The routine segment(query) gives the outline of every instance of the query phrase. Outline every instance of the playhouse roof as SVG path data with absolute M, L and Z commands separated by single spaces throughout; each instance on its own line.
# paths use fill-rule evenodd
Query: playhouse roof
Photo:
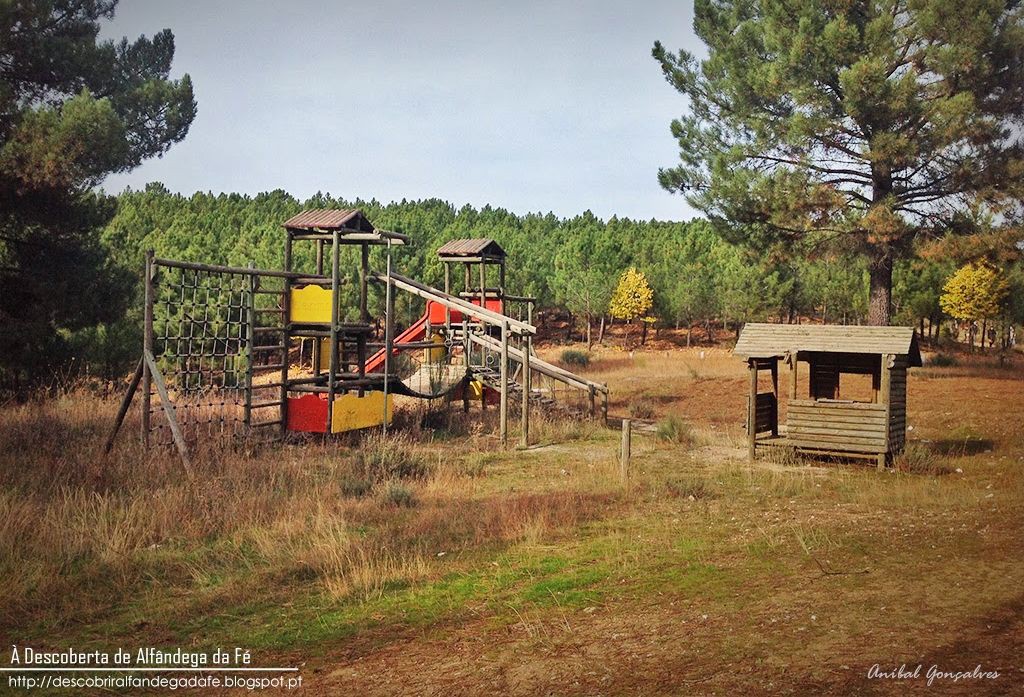
M 467 257 L 504 258 L 507 254 L 495 240 L 486 238 L 473 238 L 471 239 L 461 239 L 448 241 L 437 250 L 438 257 Z
M 301 212 L 283 223 L 283 227 L 291 233 L 305 233 L 318 234 L 339 231 L 347 238 L 362 241 L 382 243 L 388 239 L 394 244 L 403 244 L 409 240 L 405 235 L 378 229 L 369 220 L 360 209 L 310 209 Z
M 734 350 L 735 355 L 751 358 L 765 358 L 781 356 L 798 351 L 836 353 L 907 355 L 910 366 L 922 366 L 922 361 L 916 333 L 912 327 L 888 326 L 804 325 L 757 323 L 747 323 L 743 328 Z

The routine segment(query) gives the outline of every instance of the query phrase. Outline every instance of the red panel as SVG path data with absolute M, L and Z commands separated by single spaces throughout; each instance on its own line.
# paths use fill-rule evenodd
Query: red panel
M 325 433 L 327 429 L 327 400 L 316 394 L 310 394 L 299 397 L 289 397 L 287 409 L 287 429 L 293 431 Z
M 431 325 L 443 325 L 445 322 L 445 307 L 435 302 L 429 301 L 427 310 Z M 493 312 L 502 313 L 502 301 L 496 298 L 487 298 L 485 307 Z M 463 319 L 462 312 L 455 310 L 451 310 L 450 315 L 452 323 L 461 323 Z M 479 305 L 479 298 L 470 301 L 475 305 Z

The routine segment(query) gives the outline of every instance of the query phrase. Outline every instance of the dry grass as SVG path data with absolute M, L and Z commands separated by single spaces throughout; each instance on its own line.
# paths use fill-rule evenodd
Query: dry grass
M 38 620 L 47 626 L 94 621 L 121 598 L 152 589 L 152 580 L 186 593 L 214 585 L 257 585 L 261 579 L 309 579 L 331 597 L 373 598 L 389 585 L 415 582 L 431 575 L 438 552 L 488 544 L 506 544 L 562 533 L 603 512 L 608 495 L 580 490 L 496 496 L 478 486 L 472 462 L 483 462 L 495 445 L 490 437 L 469 438 L 462 453 L 437 441 L 432 428 L 383 435 L 371 432 L 348 445 L 337 442 L 251 448 L 244 443 L 210 442 L 196 455 L 196 482 L 185 481 L 173 452 L 144 453 L 136 439 L 138 424 L 129 422 L 109 459 L 100 452 L 103 436 L 113 419 L 116 403 L 77 393 L 57 401 L 6 407 L 0 426 L 0 596 L 3 627 L 13 628 Z M 561 437 L 593 428 L 579 423 L 537 420 L 541 437 Z
M 784 452 L 747 463 L 742 434 L 746 379 L 742 363 L 717 350 L 631 355 L 598 349 L 586 373 L 612 386 L 612 415 L 625 415 L 632 400 L 649 400 L 668 437 L 635 432 L 628 485 L 618 481 L 617 435 L 590 421 L 534 413 L 531 448 L 502 450 L 495 436 L 497 410 L 403 406 L 395 433 L 258 448 L 210 444 L 197 458 L 197 484 L 186 483 L 172 454 L 143 454 L 131 425 L 105 467 L 99 449 L 116 404 L 86 395 L 3 409 L 0 424 L 0 633 L 59 644 L 122 640 L 185 644 L 229 637 L 309 660 L 325 669 L 307 676 L 324 694 L 457 689 L 482 692 L 495 686 L 494 666 L 517 676 L 520 692 L 586 693 L 677 692 L 679 674 L 703 681 L 697 691 L 759 694 L 767 680 L 784 681 L 796 694 L 864 692 L 850 677 L 875 662 L 913 660 L 940 647 L 948 664 L 995 660 L 1016 646 L 999 613 L 1019 596 L 1024 512 L 1024 410 L 1019 380 L 985 365 L 975 373 L 913 373 L 909 386 L 910 448 L 886 474 L 862 463 L 803 459 Z M 448 665 L 424 684 L 423 665 Z

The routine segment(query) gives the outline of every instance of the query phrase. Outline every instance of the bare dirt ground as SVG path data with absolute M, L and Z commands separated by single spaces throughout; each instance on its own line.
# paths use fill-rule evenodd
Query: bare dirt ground
M 611 575 L 593 600 L 569 606 L 497 607 L 481 602 L 456 616 L 423 628 L 378 627 L 345 644 L 327 647 L 302 667 L 307 692 L 314 694 L 419 695 L 464 694 L 835 694 L 1024 694 L 1024 485 L 1024 382 L 1019 371 L 981 367 L 917 370 L 910 381 L 909 411 L 913 446 L 941 465 L 943 474 L 880 474 L 856 464 L 761 463 L 739 501 L 639 498 L 630 510 L 606 524 L 641 547 L 662 548 L 643 563 L 622 565 L 623 577 Z M 740 437 L 745 382 L 740 368 L 712 351 L 691 350 L 599 359 L 591 371 L 613 386 L 613 412 L 640 398 L 651 401 L 656 418 L 677 413 L 701 430 L 704 445 L 654 448 L 637 478 L 643 487 L 681 472 L 702 472 L 714 479 L 723 467 L 741 468 L 742 450 L 728 443 Z M 714 540 L 699 557 L 715 573 L 681 580 L 666 571 L 693 563 L 674 543 L 710 531 Z M 929 686 L 926 673 L 932 665 L 945 672 L 998 671 L 996 679 L 936 677 Z M 867 678 L 873 665 L 886 672 L 922 664 L 920 679 Z M 651 586 L 636 577 L 647 569 L 663 580 Z M 795 470 L 801 473 L 796 486 L 788 482 Z M 586 530 L 565 544 L 579 545 Z

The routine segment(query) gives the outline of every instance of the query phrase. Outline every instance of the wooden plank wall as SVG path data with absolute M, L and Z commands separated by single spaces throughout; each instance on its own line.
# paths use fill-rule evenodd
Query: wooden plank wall
M 888 417 L 888 410 L 885 404 L 852 403 L 838 402 L 832 403 L 807 400 L 794 400 L 789 403 L 787 422 L 787 441 L 795 446 L 861 453 L 884 453 L 888 449 L 886 424 Z

